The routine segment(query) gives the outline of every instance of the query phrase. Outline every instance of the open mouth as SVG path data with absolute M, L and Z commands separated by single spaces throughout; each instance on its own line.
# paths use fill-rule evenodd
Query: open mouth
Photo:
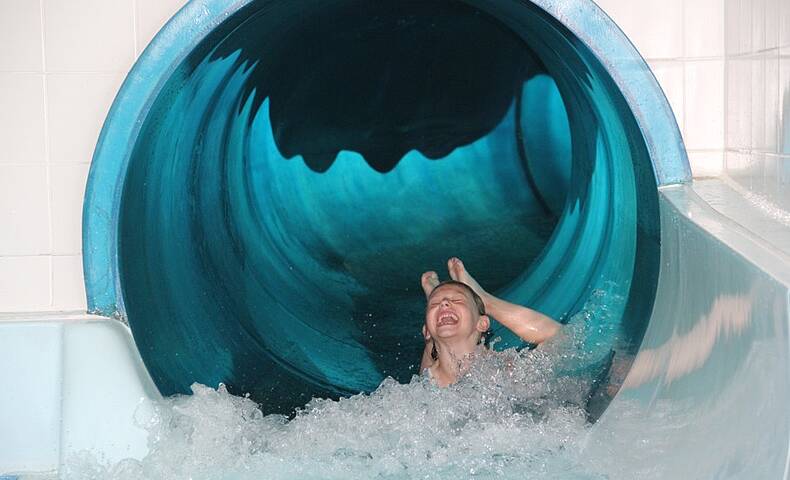
M 454 313 L 449 312 L 445 313 L 441 313 L 439 317 L 437 323 L 437 327 L 448 325 L 454 325 L 458 323 L 458 318 Z

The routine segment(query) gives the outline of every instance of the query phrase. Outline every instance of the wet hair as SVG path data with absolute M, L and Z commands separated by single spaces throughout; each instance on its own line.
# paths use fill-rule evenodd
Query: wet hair
M 482 299 L 470 286 L 462 282 L 454 280 L 446 280 L 436 285 L 429 295 L 429 299 L 437 289 L 444 286 L 451 285 L 455 285 L 460 287 L 466 290 L 472 297 L 478 312 L 481 316 L 486 314 L 485 307 L 484 303 Z

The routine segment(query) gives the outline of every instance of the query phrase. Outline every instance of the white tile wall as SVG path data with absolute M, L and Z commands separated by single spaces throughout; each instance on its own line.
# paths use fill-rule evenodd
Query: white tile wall
M 751 8 L 751 20 L 752 24 L 751 29 L 751 34 L 752 38 L 751 43 L 751 51 L 758 51 L 766 49 L 765 34 L 766 8 L 766 0 L 749 0 L 749 5 Z
M 43 68 L 41 14 L 39 1 L 23 0 L 1 0 L 0 5 L 0 45 L 4 46 L 0 50 L 0 71 L 22 71 L 41 72 Z
M 786 0 L 766 0 L 765 7 L 765 49 L 771 49 L 779 46 L 779 37 L 780 15 L 781 3 L 786 3 Z
M 766 152 L 777 152 L 779 132 L 778 131 L 779 109 L 780 105 L 779 100 L 779 57 L 778 50 L 767 52 L 765 62 L 765 80 L 764 84 L 765 100 L 765 109 L 762 113 L 765 120 L 765 132 L 763 142 L 763 147 Z
M 738 17 L 740 5 L 740 0 L 724 0 L 724 22 L 725 40 L 724 45 L 726 54 L 734 54 L 738 53 L 739 47 L 739 37 L 737 33 L 739 29 L 739 24 Z
M 784 181 L 789 149 L 790 126 L 786 125 L 790 111 L 790 65 L 785 57 L 789 47 L 782 47 L 790 41 L 790 2 L 786 0 L 726 0 L 726 36 L 737 40 L 727 41 L 726 82 L 726 139 L 725 174 L 746 188 L 765 196 L 783 208 L 790 210 L 790 184 Z
M 689 160 L 695 167 L 695 176 L 699 178 L 706 177 L 714 177 L 720 175 L 724 166 L 724 152 L 720 150 L 715 151 L 693 151 L 689 152 Z
M 121 83 L 125 75 L 109 73 L 65 73 L 47 75 L 49 145 L 51 162 L 66 162 L 89 163 L 91 159 L 103 122 Z
M 619 24 L 648 62 L 669 101 L 690 153 L 690 162 L 694 176 L 709 176 L 720 173 L 723 158 L 725 130 L 724 112 L 725 96 L 724 60 L 725 50 L 725 7 L 740 9 L 741 0 L 673 0 L 666 2 L 654 0 L 631 2 L 623 0 L 599 0 L 598 4 Z M 726 41 L 733 45 L 733 39 L 727 36 Z
M 790 3 L 785 0 L 778 0 L 780 4 L 779 34 L 779 46 L 790 46 Z
M 653 59 L 681 58 L 683 54 L 683 0 L 642 0 L 638 1 L 616 0 L 597 0 L 596 2 L 620 27 L 632 41 L 644 58 Z
M 100 129 L 117 90 L 136 56 L 165 21 L 183 4 L 183 0 L 0 0 L 0 92 L 0 238 L 0 311 L 85 309 L 85 299 L 81 262 L 81 210 L 86 176 Z
M 714 149 L 723 150 L 724 144 L 724 60 L 719 60 L 688 61 L 685 66 L 685 118 L 684 139 L 688 150 L 707 149 Z
M 670 104 L 675 114 L 676 120 L 682 132 L 684 128 L 685 94 L 685 84 L 684 63 L 677 61 L 668 61 L 656 60 L 650 62 L 650 67 L 654 74 Z
M 108 72 L 128 71 L 134 58 L 134 11 L 133 0 L 43 0 L 44 10 L 44 30 L 46 67 L 48 71 L 59 72 L 89 71 Z
M 50 250 L 50 232 L 47 171 L 45 165 L 0 165 L 0 223 L 0 255 L 14 256 L 47 254 Z
M 694 0 L 685 2 L 684 7 L 684 53 L 685 57 L 720 57 L 724 55 L 724 17 L 723 0 Z
M 37 73 L 0 73 L 0 139 L 0 164 L 7 163 L 42 163 L 46 161 L 45 150 L 45 116 L 44 93 L 44 75 Z
M 135 48 L 138 55 L 141 53 L 161 27 L 186 3 L 185 0 L 136 0 L 136 43 Z
M 84 310 L 87 308 L 83 276 L 82 259 L 82 255 L 72 255 L 68 256 L 52 256 L 52 262 L 53 284 L 53 303 L 62 309 L 69 310 Z
M 736 31 L 732 33 L 738 36 L 738 53 L 752 52 L 752 42 L 753 38 L 752 33 L 752 29 L 753 25 L 752 20 L 752 9 L 750 1 L 746 0 L 740 0 L 738 3 L 738 9 L 733 11 L 733 15 L 737 11 L 737 17 Z
M 778 139 L 777 151 L 782 154 L 786 155 L 790 155 L 790 46 L 780 50 L 779 65 L 779 87 L 777 131 Z
M 50 172 L 50 187 L 52 206 L 52 234 L 53 240 L 52 253 L 56 255 L 77 255 L 81 253 L 81 239 L 82 203 L 89 168 L 88 164 L 68 164 L 66 165 L 52 165 Z
M 764 86 L 766 77 L 765 66 L 765 57 L 761 55 L 750 59 L 751 69 L 751 82 L 750 80 L 751 106 L 752 110 L 750 123 L 751 127 L 751 139 L 750 148 L 759 151 L 764 151 L 764 141 L 766 133 L 766 121 L 765 117 L 766 103 L 766 94 Z
M 4 311 L 30 311 L 51 308 L 51 259 L 47 256 L 8 257 L 0 256 L 0 304 Z
M 752 109 L 751 104 L 752 98 L 750 86 L 751 80 L 751 63 L 749 58 L 735 58 L 729 60 L 727 67 L 727 94 L 726 98 L 727 108 L 727 126 L 726 141 L 728 148 L 745 149 L 751 144 L 751 121 Z

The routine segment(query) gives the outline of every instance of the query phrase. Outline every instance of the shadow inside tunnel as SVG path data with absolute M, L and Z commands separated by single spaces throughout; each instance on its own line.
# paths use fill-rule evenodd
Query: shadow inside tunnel
M 525 81 L 544 69 L 524 41 L 499 21 L 465 3 L 445 0 L 374 2 L 355 0 L 323 2 L 305 1 L 275 2 L 247 17 L 237 31 L 247 38 L 236 62 L 252 66 L 244 97 L 253 95 L 253 118 L 268 97 L 275 144 L 286 159 L 300 155 L 307 166 L 318 173 L 328 170 L 342 150 L 359 152 L 374 170 L 387 173 L 412 149 L 433 160 L 445 157 L 458 147 L 469 144 L 491 132 L 502 120 Z M 233 45 L 217 48 L 215 58 L 230 56 L 237 51 Z

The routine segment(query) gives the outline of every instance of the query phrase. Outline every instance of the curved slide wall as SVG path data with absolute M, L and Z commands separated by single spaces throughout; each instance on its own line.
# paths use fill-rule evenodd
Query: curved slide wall
M 613 478 L 787 478 L 790 455 L 790 418 L 787 407 L 790 394 L 790 258 L 787 247 L 777 249 L 780 227 L 763 217 L 765 213 L 744 201 L 719 180 L 707 180 L 693 186 L 670 186 L 661 190 L 662 266 L 654 309 L 641 346 L 622 389 L 593 428 L 584 454 L 601 462 Z M 748 230 L 732 219 L 747 217 L 762 223 L 762 228 Z
M 315 396 L 335 396 L 374 389 L 386 375 L 405 381 L 416 372 L 422 317 L 418 278 L 425 269 L 442 270 L 446 257 L 459 255 L 489 290 L 564 320 L 579 312 L 594 292 L 611 299 L 604 318 L 593 313 L 590 345 L 606 345 L 598 360 L 603 361 L 612 347 L 625 351 L 637 347 L 653 302 L 659 267 L 658 186 L 690 179 L 681 138 L 668 105 L 646 65 L 614 24 L 590 2 L 454 1 L 364 2 L 360 1 L 224 2 L 206 0 L 189 3 L 157 36 L 128 76 L 108 117 L 94 157 L 84 206 L 84 260 L 90 311 L 127 319 L 148 370 L 162 393 L 188 392 L 190 383 L 227 384 L 233 393 L 250 393 L 270 411 L 289 411 Z M 503 347 L 519 343 L 495 325 Z

